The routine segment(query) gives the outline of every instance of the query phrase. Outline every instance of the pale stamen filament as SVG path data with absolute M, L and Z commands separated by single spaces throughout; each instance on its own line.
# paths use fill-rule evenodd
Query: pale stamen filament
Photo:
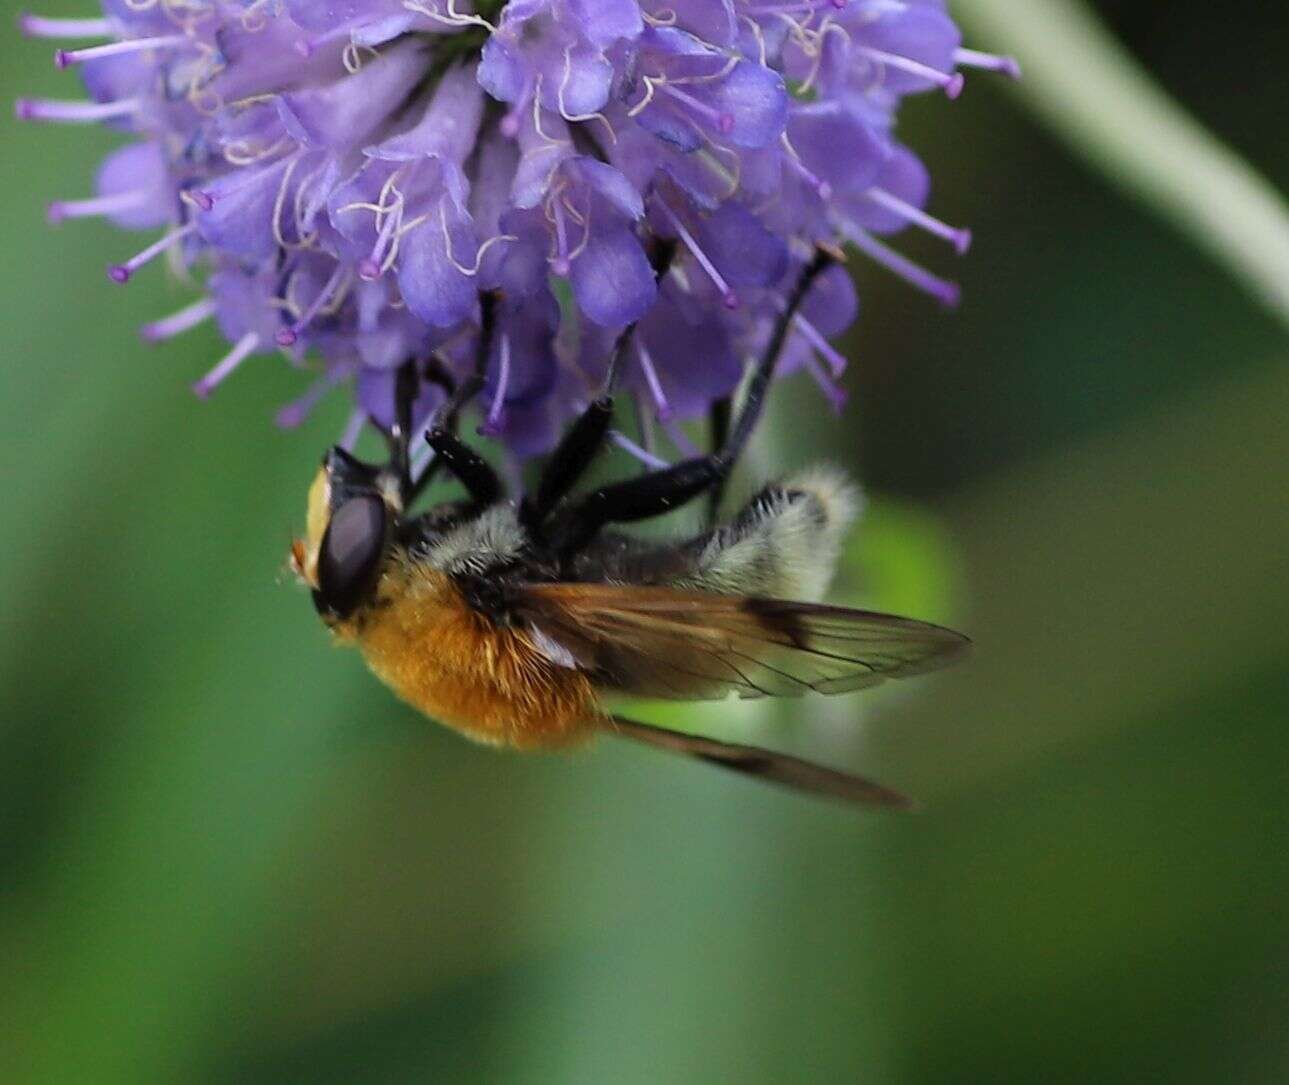
M 234 166 L 241 167 L 255 164 L 272 157 L 293 146 L 293 141 L 288 138 L 283 138 L 266 147 L 256 148 L 247 140 L 234 140 L 225 146 L 222 153 L 225 160 Z
M 272 217 L 272 230 L 275 241 L 282 249 L 289 249 L 295 247 L 285 239 L 282 229 L 281 219 L 291 179 L 300 161 L 300 155 L 296 154 L 288 163 L 275 198 Z
M 496 244 L 519 240 L 515 235 L 500 234 L 486 240 L 478 247 L 473 264 L 465 265 L 457 260 L 452 251 L 451 239 L 442 205 L 442 200 L 447 200 L 446 196 L 441 198 L 440 210 L 440 218 L 446 254 L 449 260 L 458 271 L 469 278 L 477 275 L 487 252 Z
M 894 68 L 927 80 L 940 87 L 950 99 L 957 98 L 963 88 L 964 78 L 958 73 L 946 73 L 908 58 L 865 46 L 860 47 L 858 51 L 881 66 Z
M 767 65 L 767 46 L 764 37 L 764 33 L 759 24 L 746 15 L 740 14 L 739 19 L 748 26 L 757 44 L 759 62 L 763 67 Z
M 268 25 L 270 17 L 264 14 L 265 10 L 276 2 L 276 0 L 255 0 L 240 12 L 240 20 L 244 29 L 249 33 L 258 33 Z
M 216 311 L 216 304 L 213 298 L 204 298 L 181 310 L 165 318 L 143 325 L 140 329 L 140 337 L 147 342 L 159 342 L 170 339 L 194 328 L 212 317 Z
M 542 128 L 541 119 L 541 101 L 542 77 L 538 75 L 532 102 L 532 114 L 535 133 L 548 144 L 555 147 L 562 147 L 570 145 L 570 141 L 558 139 L 550 135 Z
M 367 421 L 367 413 L 362 407 L 356 407 L 351 411 L 338 443 L 347 451 L 352 451 L 356 444 Z
M 698 85 L 716 82 L 726 78 L 734 69 L 742 58 L 737 55 L 729 56 L 720 70 L 704 75 L 658 77 L 661 82 L 671 86 L 684 85 Z
M 498 379 L 496 388 L 484 422 L 478 428 L 478 432 L 484 436 L 495 437 L 500 433 L 504 414 L 504 405 L 511 373 L 511 346 L 508 334 L 503 333 L 500 338 Z
M 456 27 L 475 25 L 483 27 L 491 33 L 496 33 L 496 27 L 481 16 L 462 13 L 456 10 L 456 0 L 446 0 L 446 14 L 428 8 L 414 0 L 405 0 L 403 7 L 437 22 Z
M 55 63 L 57 67 L 64 68 L 94 60 L 103 59 L 137 52 L 172 48 L 187 44 L 189 40 L 185 35 L 177 34 L 146 38 L 128 39 L 104 45 L 90 47 L 78 50 L 57 50 L 55 54 Z
M 243 335 L 224 358 L 219 362 L 203 377 L 193 385 L 193 392 L 200 398 L 205 398 L 247 358 L 259 348 L 260 340 L 259 335 L 252 331 Z
M 15 104 L 15 114 L 18 119 L 64 123 L 96 123 L 130 116 L 138 110 L 142 100 L 136 97 L 103 103 L 79 100 L 19 99 Z
M 608 434 L 609 438 L 613 444 L 622 449 L 646 467 L 655 470 L 665 469 L 672 466 L 669 462 L 651 453 L 616 429 L 611 429 Z
M 151 194 L 148 190 L 143 189 L 79 200 L 57 201 L 50 204 L 47 210 L 47 219 L 52 225 L 70 219 L 109 215 L 137 208 L 148 202 Z
M 825 358 L 833 372 L 833 377 L 840 377 L 846 368 L 847 362 L 846 358 L 832 346 L 818 329 L 805 317 L 800 312 L 794 316 L 794 324 L 799 332 L 803 334 L 813 349 Z
M 571 77 L 571 56 L 572 46 L 567 46 L 564 51 L 564 68 L 560 84 L 557 90 L 557 99 L 558 111 L 564 120 L 571 123 L 596 120 L 602 122 L 612 143 L 617 143 L 616 133 L 606 116 L 600 112 L 595 112 L 583 114 L 570 114 L 565 106 L 564 94 Z
M 643 20 L 651 26 L 659 28 L 673 27 L 678 21 L 678 16 L 674 9 L 668 8 L 662 8 L 657 14 L 652 15 L 642 10 L 641 15 Z
M 671 418 L 673 412 L 664 392 L 651 356 L 642 339 L 637 336 L 635 343 L 642 374 L 655 405 L 655 411 L 658 421 L 665 425 Z
M 82 39 L 105 38 L 113 36 L 112 27 L 106 18 L 51 18 L 25 13 L 19 17 L 19 25 L 22 33 L 27 36 L 46 39 Z
M 741 183 L 742 158 L 737 152 L 713 140 L 705 133 L 701 133 L 706 146 L 697 154 L 701 161 L 718 177 L 726 184 L 726 190 L 722 195 L 722 199 L 732 198 L 737 192 Z M 720 160 L 722 155 L 728 156 L 731 165 L 727 168 Z
M 653 101 L 658 83 L 654 78 L 647 76 L 640 77 L 646 88 L 645 94 L 640 101 L 628 109 L 627 116 L 633 118 L 643 111 Z
M 660 201 L 659 205 L 665 216 L 684 244 L 722 295 L 723 302 L 726 308 L 733 309 L 738 307 L 740 303 L 738 296 L 718 270 L 690 232 L 667 204 Z
M 969 229 L 952 227 L 915 206 L 882 189 L 874 187 L 867 190 L 865 194 L 868 198 L 929 233 L 951 243 L 959 255 L 965 254 L 971 246 L 972 235 Z
M 867 232 L 842 219 L 837 225 L 846 238 L 867 256 L 918 289 L 929 294 L 948 306 L 956 306 L 960 299 L 960 290 L 957 285 L 934 275 Z
M 177 245 L 196 231 L 196 223 L 189 224 L 171 232 L 147 247 L 123 264 L 111 266 L 108 270 L 109 278 L 120 284 L 126 283 L 137 270 Z

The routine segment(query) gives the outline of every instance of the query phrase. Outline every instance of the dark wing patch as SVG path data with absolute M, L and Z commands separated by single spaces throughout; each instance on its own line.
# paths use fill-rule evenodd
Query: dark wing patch
M 810 691 L 831 694 L 866 688 L 887 679 L 919 674 L 941 667 L 968 647 L 968 638 L 942 627 L 888 615 L 833 606 L 609 584 L 533 584 L 518 587 L 516 612 L 561 645 L 604 688 L 647 697 L 689 700 L 719 699 L 734 691 L 743 697 L 798 696 Z
M 807 793 L 827 796 L 862 805 L 909 809 L 914 803 L 899 793 L 867 779 L 762 748 L 733 744 L 647 725 L 620 717 L 614 717 L 604 725 L 607 732 L 631 738 L 655 747 L 690 756 L 743 775 Z

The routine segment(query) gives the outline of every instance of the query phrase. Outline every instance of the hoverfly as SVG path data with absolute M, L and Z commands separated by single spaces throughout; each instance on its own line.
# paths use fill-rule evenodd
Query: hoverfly
M 454 388 L 425 436 L 436 457 L 415 482 L 410 469 L 411 408 L 427 370 L 411 362 L 399 372 L 388 463 L 365 464 L 338 446 L 328 452 L 308 494 L 306 537 L 292 544 L 291 565 L 311 590 L 318 613 L 341 642 L 357 646 L 376 675 L 421 712 L 483 743 L 521 748 L 567 747 L 600 732 L 619 734 L 795 788 L 867 804 L 903 805 L 903 797 L 876 783 L 779 753 L 671 731 L 613 716 L 602 705 L 604 694 L 688 700 L 846 692 L 940 667 L 967 647 L 966 637 L 930 623 L 816 603 L 832 574 L 843 535 L 856 512 L 856 494 L 839 473 L 819 468 L 766 486 L 732 519 L 697 536 L 661 545 L 613 530 L 613 526 L 658 516 L 722 485 L 754 430 L 793 316 L 813 282 L 833 257 L 822 248 L 801 275 L 749 380 L 742 405 L 712 453 L 575 496 L 576 484 L 608 438 L 613 411 L 612 378 L 631 329 L 615 345 L 606 392 L 585 409 L 550 455 L 535 491 L 517 502 L 505 498 L 498 475 L 455 434 L 458 413 L 482 385 L 495 303 L 483 294 L 479 357 L 474 375 Z M 437 466 L 460 482 L 467 496 L 414 515 L 410 510 Z

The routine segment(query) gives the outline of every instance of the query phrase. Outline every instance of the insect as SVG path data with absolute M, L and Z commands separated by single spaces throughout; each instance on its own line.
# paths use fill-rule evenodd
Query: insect
M 306 536 L 292 545 L 292 566 L 312 591 L 317 611 L 339 640 L 358 647 L 377 676 L 423 713 L 484 743 L 521 748 L 567 747 L 600 732 L 615 733 L 790 787 L 872 805 L 902 805 L 903 796 L 871 781 L 771 751 L 665 730 L 609 714 L 603 698 L 614 693 L 687 700 L 845 692 L 941 666 L 967 646 L 966 637 L 933 624 L 812 602 L 824 591 L 857 503 L 855 493 L 838 472 L 818 468 L 766 486 L 731 520 L 693 537 L 669 543 L 645 542 L 613 528 L 659 515 L 721 487 L 756 426 L 794 312 L 831 257 L 822 249 L 800 277 L 748 382 L 742 405 L 711 453 L 581 494 L 573 492 L 591 461 L 606 443 L 613 414 L 612 379 L 630 330 L 615 345 L 606 393 L 588 405 L 550 455 L 535 491 L 517 502 L 506 499 L 497 473 L 456 434 L 458 411 L 480 386 L 491 333 L 491 305 L 483 295 L 483 333 L 475 375 L 454 388 L 425 437 L 436 455 L 430 466 L 447 470 L 467 495 L 415 515 L 411 510 L 434 470 L 413 481 L 410 465 L 412 406 L 426 370 L 411 362 L 399 372 L 388 464 L 369 465 L 337 446 L 328 452 L 308 494 Z

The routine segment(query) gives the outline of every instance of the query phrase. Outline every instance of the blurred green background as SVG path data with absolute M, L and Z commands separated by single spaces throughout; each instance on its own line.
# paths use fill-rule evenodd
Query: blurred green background
M 410 714 L 328 640 L 281 565 L 317 457 L 341 424 L 339 402 L 290 435 L 271 426 L 272 409 L 300 391 L 301 376 L 266 358 L 248 366 L 204 406 L 187 389 L 222 349 L 208 329 L 156 350 L 138 344 L 136 324 L 182 305 L 193 292 L 153 271 L 121 291 L 102 272 L 135 243 L 102 225 L 44 226 L 44 200 L 83 195 L 107 135 L 5 122 L 0 400 L 0 669 L 0 1080 L 7 1082 L 1141 1082 L 1285 1082 L 1289 1070 L 1289 347 L 1278 324 L 1192 243 L 1033 121 L 1012 88 L 978 75 L 959 102 L 913 101 L 904 133 L 933 168 L 936 213 L 974 227 L 978 244 L 964 261 L 911 234 L 900 247 L 964 282 L 965 305 L 950 315 L 872 267 L 857 265 L 866 312 L 850 343 L 849 412 L 823 427 L 812 388 L 785 386 L 760 460 L 794 466 L 825 455 L 852 465 L 875 497 L 838 594 L 958 624 L 979 643 L 969 665 L 884 695 L 802 703 L 781 714 L 734 705 L 685 719 L 867 772 L 924 800 L 916 816 L 857 815 L 612 742 L 575 756 L 505 756 L 475 748 Z M 1192 113 L 1271 179 L 1289 174 L 1284 7 L 1257 2 L 1103 0 L 1098 6 L 1119 38 Z M 71 94 L 42 44 L 5 39 L 0 97 Z

